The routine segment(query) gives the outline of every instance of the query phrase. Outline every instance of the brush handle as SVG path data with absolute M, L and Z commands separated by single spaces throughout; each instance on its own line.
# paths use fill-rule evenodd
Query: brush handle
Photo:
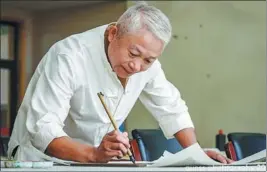
M 112 116 L 105 103 L 103 98 L 103 94 L 101 92 L 96 94 L 98 95 L 98 96 L 106 112 L 107 113 L 110 120 L 115 130 L 119 130 L 118 127 L 115 122 Z
M 103 95 L 104 97 L 103 93 L 99 92 L 101 93 L 97 93 L 98 96 L 105 110 L 108 115 L 109 118 L 115 130 L 119 131 L 119 129 L 113 118 L 113 117 L 107 107 L 104 101 Z M 130 158 L 130 159 L 134 164 L 135 162 L 135 160 L 130 150 L 131 149 L 127 149 L 127 153 Z

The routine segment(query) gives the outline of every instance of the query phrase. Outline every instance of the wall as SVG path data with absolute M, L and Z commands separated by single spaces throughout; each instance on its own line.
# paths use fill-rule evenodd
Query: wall
M 42 57 L 53 43 L 70 35 L 76 33 L 82 32 L 98 26 L 110 23 L 116 21 L 119 16 L 125 11 L 126 7 L 126 2 L 121 1 L 119 2 L 107 2 L 99 4 L 80 7 L 74 7 L 66 9 L 49 11 L 48 12 L 36 13 L 33 23 L 34 27 L 34 37 L 33 42 L 34 48 L 33 57 L 34 55 L 33 64 L 34 70 Z
M 173 27 L 173 38 L 160 59 L 164 70 L 168 79 L 180 90 L 182 97 L 187 103 L 191 116 L 196 128 L 197 136 L 202 147 L 215 147 L 215 135 L 220 128 L 226 133 L 239 131 L 240 132 L 265 132 L 266 126 L 266 54 L 265 50 L 266 44 L 266 2 L 262 1 L 235 1 L 237 2 L 225 1 L 214 2 L 194 1 L 189 2 L 181 1 L 170 1 L 166 2 L 158 1 L 149 1 L 148 4 L 154 5 L 163 11 L 169 18 Z M 145 109 L 139 101 L 126 121 L 128 132 L 135 128 L 157 128 L 158 124 Z M 133 2 L 128 2 L 127 7 L 131 6 Z

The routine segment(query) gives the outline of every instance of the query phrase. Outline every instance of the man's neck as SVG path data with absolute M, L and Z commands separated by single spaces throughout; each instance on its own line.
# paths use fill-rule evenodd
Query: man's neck
M 109 44 L 108 37 L 108 31 L 110 26 L 115 24 L 112 24 L 108 26 L 104 34 L 104 46 L 107 59 L 112 69 L 113 70 L 108 54 L 108 48 Z M 128 78 L 121 78 L 118 76 L 117 76 L 121 83 L 124 89 L 126 87 L 128 80 Z

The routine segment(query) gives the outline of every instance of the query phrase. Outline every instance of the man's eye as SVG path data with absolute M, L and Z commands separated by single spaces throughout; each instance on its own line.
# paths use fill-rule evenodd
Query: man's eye
M 138 57 L 140 55 L 134 54 L 130 52 L 130 55 L 134 57 Z
M 147 59 L 148 60 L 144 60 L 148 63 L 152 63 L 152 61 Z

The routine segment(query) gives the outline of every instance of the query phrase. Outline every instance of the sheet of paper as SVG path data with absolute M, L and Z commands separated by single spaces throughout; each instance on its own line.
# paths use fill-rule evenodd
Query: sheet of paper
M 169 166 L 181 166 L 200 165 L 221 165 L 221 163 L 215 161 L 207 156 L 206 154 L 199 145 L 200 144 L 196 143 L 192 145 L 175 154 L 165 153 L 165 155 L 157 160 L 153 161 L 154 164 L 148 166 L 154 167 Z
M 240 160 L 233 163 L 230 165 L 242 165 L 250 163 L 255 163 L 253 162 L 257 163 L 257 162 L 254 161 L 262 161 L 266 162 L 266 150 L 267 149 L 263 150 L 257 153 L 252 155 Z M 259 162 L 260 165 L 262 163 L 260 162 Z
M 173 166 L 207 166 L 228 165 L 246 165 L 257 160 L 264 158 L 266 159 L 266 149 L 262 151 L 239 161 L 229 164 L 223 164 L 214 160 L 207 156 L 207 155 L 203 150 L 197 142 L 189 147 L 186 148 L 181 151 L 176 153 L 177 154 L 172 154 L 166 151 L 164 153 L 162 157 L 161 157 L 157 160 L 153 161 L 153 164 L 147 166 L 152 167 Z

